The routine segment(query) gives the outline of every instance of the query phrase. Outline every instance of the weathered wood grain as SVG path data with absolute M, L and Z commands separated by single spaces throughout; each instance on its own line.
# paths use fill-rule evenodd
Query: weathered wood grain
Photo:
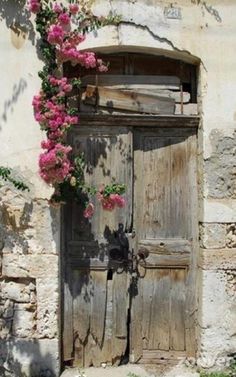
M 105 329 L 105 318 L 106 310 L 107 288 L 107 271 L 97 271 L 91 270 L 91 276 L 93 283 L 93 291 L 91 294 L 91 311 L 90 328 L 90 332 L 100 347 L 102 347 Z
M 92 104 L 97 106 L 106 107 L 113 109 L 129 110 L 129 111 L 138 113 L 167 114 L 174 114 L 175 106 L 175 101 L 173 98 L 159 95 L 138 93 L 136 91 L 120 90 L 112 89 L 105 87 L 101 87 L 96 88 L 93 86 L 88 86 L 87 90 L 82 98 L 86 104 Z
M 166 89 L 180 89 L 180 80 L 177 76 L 145 75 L 112 75 L 106 74 L 108 75 L 94 75 L 86 76 L 82 77 L 82 85 L 89 85 L 87 84 L 98 86 L 133 85 L 138 85 L 142 84 L 149 85 L 162 85 Z
M 186 349 L 185 342 L 185 329 L 186 325 L 185 321 L 186 311 L 186 269 L 171 269 L 170 272 L 171 285 L 170 296 L 170 349 L 177 351 L 183 351 Z
M 183 101 L 184 104 L 190 102 L 190 93 L 186 92 L 175 91 L 166 89 L 161 89 L 157 86 L 153 85 L 143 85 L 121 85 L 101 87 L 102 86 L 87 85 L 85 92 L 82 93 L 82 99 L 86 101 L 86 98 L 95 97 L 101 93 L 103 89 L 105 92 L 113 94 L 108 90 L 112 90 L 115 92 L 123 92 L 131 95 L 133 92 L 140 94 L 153 97 L 163 97 L 175 99 L 175 103 L 180 103 Z

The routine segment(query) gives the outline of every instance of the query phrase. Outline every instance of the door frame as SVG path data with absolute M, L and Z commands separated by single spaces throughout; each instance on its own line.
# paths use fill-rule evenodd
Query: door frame
M 76 132 L 77 127 L 95 126 L 96 127 L 104 126 L 117 127 L 123 126 L 124 127 L 134 127 L 171 128 L 179 129 L 184 128 L 188 128 L 195 129 L 197 140 L 197 133 L 200 120 L 200 116 L 168 115 L 135 115 L 123 114 L 119 115 L 97 114 L 80 114 L 80 122 L 78 125 L 74 126 L 72 132 Z M 195 357 L 197 349 L 196 325 L 197 293 L 197 263 L 199 246 L 198 245 L 198 187 L 196 186 L 194 211 L 196 215 L 194 218 L 194 225 L 196 230 L 194 235 L 192 252 L 193 258 L 191 265 L 192 270 L 191 278 L 196 284 L 191 283 L 195 288 L 194 292 L 191 292 L 191 300 L 189 316 L 188 331 L 190 332 L 188 337 L 189 341 L 187 347 L 187 357 Z M 64 211 L 62 208 L 61 215 L 61 242 L 60 265 L 60 284 L 61 288 L 60 301 L 60 321 L 59 325 L 60 329 L 60 337 L 61 359 L 62 369 L 65 363 L 63 352 L 63 340 L 64 307 L 64 294 L 66 265 L 64 256 L 66 251 L 65 238 L 65 227 L 63 222 L 64 218 Z M 73 332 L 73 324 L 68 322 L 68 325 Z M 197 154 L 196 152 L 196 167 L 197 165 Z M 198 176 L 196 170 L 196 183 Z

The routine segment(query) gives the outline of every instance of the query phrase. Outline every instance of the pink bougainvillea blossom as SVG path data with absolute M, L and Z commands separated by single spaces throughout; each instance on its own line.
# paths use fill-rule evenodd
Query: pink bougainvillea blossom
M 62 182 L 66 179 L 70 178 L 70 174 L 73 169 L 70 161 L 68 155 L 72 148 L 69 146 L 65 146 L 59 143 L 55 145 L 55 146 L 41 154 L 40 155 L 39 159 L 40 175 L 46 183 L 51 184 L 57 184 Z
M 116 205 L 120 208 L 123 208 L 124 207 L 126 203 L 124 197 L 123 197 L 120 195 L 116 193 L 117 194 L 112 194 L 110 195 L 110 199 L 114 201 Z
M 63 9 L 61 5 L 57 3 L 56 2 L 53 6 L 53 11 L 59 14 L 63 11 Z
M 64 38 L 66 34 L 64 30 L 61 25 L 60 25 L 55 24 L 51 25 L 48 32 L 48 36 L 47 39 L 49 43 L 53 45 L 62 44 Z
M 59 24 L 65 25 L 69 25 L 70 23 L 70 18 L 69 14 L 65 12 L 66 13 L 61 13 L 58 18 L 58 21 L 61 23 Z
M 112 211 L 115 207 L 116 206 L 116 202 L 109 197 L 103 197 L 101 200 L 101 204 L 103 209 L 108 211 Z
M 76 4 L 71 4 L 70 3 L 69 8 L 70 13 L 74 15 L 75 14 L 79 11 L 79 6 Z
M 86 207 L 83 213 L 83 216 L 86 218 L 91 218 L 93 216 L 95 208 L 94 209 L 94 204 L 90 202 L 89 202 Z
M 71 20 L 74 22 L 77 18 L 77 14 L 80 10 L 78 4 L 70 4 L 66 7 L 57 1 L 28 0 L 29 8 L 31 12 L 37 14 L 37 23 L 42 26 L 38 29 L 44 42 L 41 46 L 42 51 L 46 60 L 46 64 L 40 75 L 43 82 L 41 90 L 38 95 L 34 96 L 32 103 L 34 110 L 35 119 L 40 125 L 41 129 L 46 132 L 46 140 L 41 141 L 41 147 L 43 150 L 39 157 L 39 171 L 40 175 L 45 182 L 54 186 L 55 191 L 53 195 L 51 205 L 58 201 L 64 202 L 64 188 L 68 189 L 76 197 L 81 189 L 89 196 L 89 201 L 84 211 L 84 217 L 89 219 L 93 216 L 95 208 L 91 200 L 91 195 L 96 195 L 101 204 L 102 208 L 107 211 L 111 211 L 117 207 L 122 209 L 125 205 L 125 200 L 121 195 L 124 191 L 124 185 L 114 184 L 102 186 L 98 192 L 96 189 L 90 190 L 83 181 L 80 181 L 82 175 L 80 171 L 80 166 L 77 160 L 70 155 L 72 148 L 65 144 L 67 131 L 72 126 L 78 123 L 77 109 L 70 109 L 67 100 L 68 95 L 80 82 L 79 78 L 69 79 L 66 77 L 59 77 L 60 73 L 60 66 L 65 62 L 69 62 L 73 65 L 79 65 L 88 69 L 95 69 L 100 72 L 107 72 L 108 66 L 93 52 L 80 50 L 79 46 L 85 39 L 86 28 L 91 24 L 89 19 L 84 19 L 85 14 L 82 12 L 77 21 L 82 19 L 82 32 L 77 29 L 72 30 Z M 44 72 L 50 72 L 49 76 Z M 46 22 L 40 22 L 45 19 Z M 61 185 L 63 182 L 63 191 Z
M 29 9 L 32 13 L 36 13 L 35 14 L 39 12 L 41 8 L 41 1 L 39 0 L 29 0 L 28 5 Z

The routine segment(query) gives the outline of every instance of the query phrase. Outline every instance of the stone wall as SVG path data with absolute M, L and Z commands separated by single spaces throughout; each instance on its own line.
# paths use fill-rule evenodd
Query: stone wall
M 59 327 L 58 323 L 59 313 L 59 283 L 58 268 L 59 270 L 57 243 L 57 231 L 59 227 L 58 211 L 50 208 L 46 200 L 32 199 L 29 194 L 23 194 L 16 191 L 11 187 L 1 188 L 0 211 L 1 222 L 0 233 L 1 245 L 0 306 L 0 376 L 43 376 L 48 377 L 57 375 L 59 371 Z

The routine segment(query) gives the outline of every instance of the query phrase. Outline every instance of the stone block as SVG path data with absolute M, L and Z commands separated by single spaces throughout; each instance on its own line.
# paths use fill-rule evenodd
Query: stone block
M 27 242 L 29 249 L 29 253 L 38 254 L 57 254 L 59 249 L 59 241 L 60 237 L 59 233 L 60 227 L 60 209 L 51 208 L 47 201 L 38 199 L 33 201 L 33 206 L 28 228 L 24 231 L 24 236 Z
M 236 248 L 236 223 L 232 223 L 234 224 L 230 224 L 227 226 L 227 230 L 226 243 L 227 247 L 232 248 Z
M 7 299 L 4 304 L 3 309 L 3 318 L 13 318 L 14 312 L 14 302 L 10 301 L 12 300 Z
M 12 337 L 4 341 L 0 340 L 0 360 L 3 369 L 13 376 L 18 377 L 37 377 L 42 376 L 59 377 L 60 368 L 59 351 L 59 343 L 58 339 L 48 339 L 32 340 Z
M 205 270 L 200 272 L 201 288 L 202 297 L 198 307 L 198 319 L 200 331 L 199 353 L 199 357 L 205 360 L 207 364 L 206 367 L 216 367 L 220 358 L 224 357 L 226 363 L 228 359 L 228 355 L 235 352 L 236 342 L 235 334 L 236 330 L 235 292 L 235 288 L 229 286 L 228 271 Z M 234 292 L 234 297 L 232 297 L 232 292 Z M 228 288 L 232 291 L 230 293 Z
M 236 198 L 236 162 L 235 155 L 236 133 L 233 134 L 233 137 L 225 136 L 220 133 L 216 133 L 213 129 L 211 136 L 213 143 L 213 150 L 212 154 L 205 162 L 205 168 L 206 178 L 208 190 L 208 196 L 212 198 L 222 199 L 223 198 Z
M 2 267 L 2 273 L 3 277 L 23 278 L 28 277 L 34 278 L 45 277 L 45 276 L 55 278 L 57 279 L 58 275 L 58 267 L 59 269 L 58 263 L 59 263 L 57 255 L 29 255 L 5 254 L 3 258 Z
M 37 279 L 37 336 L 42 337 L 53 338 L 57 336 L 58 332 L 58 322 L 59 300 L 58 285 L 58 281 L 47 278 L 41 278 Z
M 0 287 L 2 294 L 2 299 L 7 298 L 11 300 L 13 300 L 17 302 L 30 302 L 30 292 L 26 284 L 13 281 L 7 281 L 5 280 L 0 283 Z
M 30 337 L 30 338 L 34 337 L 35 333 L 35 311 L 31 310 L 27 310 L 29 309 L 28 305 L 22 304 L 16 304 L 15 306 L 14 313 L 12 330 L 12 334 L 18 337 L 24 338 L 26 337 Z
M 198 263 L 199 267 L 205 270 L 231 270 L 236 269 L 236 249 L 200 249 L 199 258 Z
M 216 249 L 220 248 L 224 248 L 226 245 L 226 224 L 212 223 L 202 223 L 200 227 L 200 246 L 203 248 L 216 248 Z

